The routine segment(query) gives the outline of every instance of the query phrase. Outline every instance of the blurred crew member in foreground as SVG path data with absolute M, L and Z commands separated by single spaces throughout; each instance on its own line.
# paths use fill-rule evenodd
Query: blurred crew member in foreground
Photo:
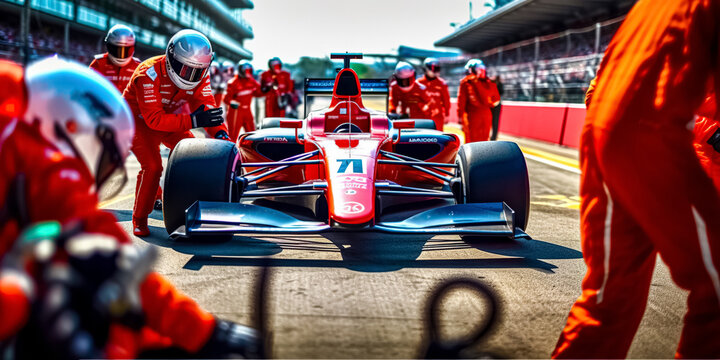
M 490 139 L 490 132 L 492 125 L 492 114 L 491 109 L 499 105 L 500 101 L 500 97 L 496 85 L 487 77 L 486 68 L 482 61 L 475 59 L 470 59 L 465 67 L 467 74 L 461 81 L 458 92 L 457 107 L 457 115 L 462 124 L 466 143 L 481 141 L 486 141 Z
M 248 62 L 244 61 L 239 64 L 239 70 L 237 75 L 228 82 L 227 91 L 224 97 L 224 103 L 228 105 L 227 124 L 229 131 L 230 140 L 236 142 L 242 127 L 246 132 L 255 131 L 255 126 L 254 118 L 250 107 L 252 102 L 252 98 L 262 96 L 260 89 L 260 84 L 253 78 L 253 66 Z
M 439 61 L 434 58 L 426 58 L 423 63 L 424 75 L 416 81 L 425 86 L 427 95 L 431 98 L 431 105 L 429 111 L 429 116 L 435 123 L 436 130 L 442 131 L 444 126 L 447 122 L 451 105 L 448 87 L 444 79 L 439 76 L 441 70 Z
M 268 65 L 269 69 L 263 72 L 260 77 L 261 90 L 265 97 L 265 117 L 286 117 L 286 109 L 290 95 L 294 90 L 294 85 L 290 73 L 282 69 L 282 63 L 279 58 L 275 57 L 268 60 Z
M 97 54 L 89 66 L 98 72 L 114 84 L 118 90 L 122 93 L 127 85 L 137 67 L 140 63 L 139 59 L 133 57 L 135 48 L 135 35 L 132 29 L 124 25 L 119 24 L 112 27 L 108 32 L 104 40 L 107 52 L 103 54 Z
M 211 91 L 208 70 L 213 56 L 210 42 L 205 36 L 195 30 L 182 30 L 173 36 L 169 42 L 165 55 L 153 57 L 143 62 L 136 70 L 123 95 L 134 115 L 136 131 L 132 144 L 132 150 L 140 163 L 141 169 L 137 178 L 136 195 L 133 213 L 133 231 L 136 236 L 146 236 L 150 234 L 147 219 L 153 208 L 162 172 L 162 164 L 159 147 L 161 143 L 172 150 L 179 141 L 194 136 L 189 130 L 193 128 L 206 128 L 210 136 L 219 139 L 229 139 L 222 115 L 222 108 L 217 108 Z M 187 106 L 192 112 L 188 115 Z
M 120 244 L 131 244 L 129 239 L 112 214 L 98 209 L 98 195 L 112 196 L 123 188 L 126 178 L 124 162 L 128 155 L 134 126 L 130 110 L 118 91 L 104 78 L 79 64 L 56 59 L 49 59 L 30 65 L 24 73 L 19 65 L 0 61 L 0 80 L 5 85 L 0 91 L 0 201 L 0 259 L 4 259 L 23 229 L 31 224 L 44 221 L 56 221 L 64 225 L 76 222 L 84 233 L 95 234 Z M 109 328 L 105 356 L 113 358 L 133 358 L 142 350 L 172 346 L 199 357 L 216 357 L 229 354 L 254 356 L 255 339 L 251 329 L 219 320 L 203 310 L 192 300 L 179 292 L 165 279 L 156 273 L 151 273 L 143 279 L 140 289 L 144 325 L 138 333 L 120 325 Z M 17 333 L 27 320 L 36 283 L 25 275 L 28 269 L 1 268 L 0 276 L 0 343 Z M 74 324 L 58 321 L 66 329 Z M 45 329 L 50 334 L 57 329 Z
M 558 358 L 625 358 L 644 313 L 657 254 L 661 255 L 677 285 L 689 291 L 684 326 L 675 356 L 683 358 L 720 358 L 720 282 L 718 267 L 720 259 L 720 198 L 711 180 L 703 170 L 693 148 L 693 135 L 688 126 L 706 95 L 706 80 L 713 77 L 716 89 L 720 79 L 717 60 L 720 37 L 720 3 L 700 0 L 640 0 L 630 12 L 610 43 L 599 69 L 597 82 L 581 136 L 581 238 L 584 257 L 588 270 L 582 283 L 582 293 L 573 306 L 552 356 Z
M 389 95 L 389 102 L 388 107 L 389 113 L 402 118 L 409 118 L 426 119 L 430 117 L 431 99 L 427 92 L 426 86 L 421 84 L 416 81 L 415 69 L 412 65 L 406 62 L 399 62 L 396 66 L 393 76 L 395 80 L 390 84 Z

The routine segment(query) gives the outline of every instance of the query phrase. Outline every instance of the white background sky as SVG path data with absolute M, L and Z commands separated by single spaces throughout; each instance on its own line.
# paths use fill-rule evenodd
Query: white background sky
M 469 19 L 469 0 L 258 0 L 254 0 L 255 9 L 243 11 L 243 17 L 253 28 L 255 38 L 244 42 L 245 47 L 254 53 L 253 65 L 257 69 L 265 69 L 269 58 L 278 56 L 286 63 L 294 63 L 302 56 L 323 57 L 335 52 L 395 53 L 399 45 L 403 45 L 427 49 L 433 49 L 433 43 L 452 32 L 451 22 L 464 23 Z M 483 1 L 475 0 L 474 16 L 480 14 Z

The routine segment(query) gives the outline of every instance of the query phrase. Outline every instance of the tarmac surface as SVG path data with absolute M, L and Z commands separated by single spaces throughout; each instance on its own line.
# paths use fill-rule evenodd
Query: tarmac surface
M 404 236 L 368 233 L 287 236 L 237 236 L 225 243 L 175 242 L 168 239 L 159 210 L 151 214 L 151 237 L 132 239 L 140 246 L 151 244 L 159 246 L 160 256 L 156 268 L 203 307 L 219 317 L 251 325 L 254 312 L 253 289 L 263 257 L 269 257 L 271 276 L 268 306 L 273 358 L 411 358 L 419 356 L 426 329 L 424 315 L 427 299 L 436 286 L 451 277 L 466 277 L 483 280 L 501 296 L 501 318 L 495 330 L 470 352 L 481 351 L 512 358 L 547 358 L 551 354 L 574 300 L 580 295 L 580 284 L 585 272 L 580 245 L 577 151 L 539 142 L 504 137 L 519 142 L 527 156 L 531 190 L 531 212 L 527 232 L 533 239 L 499 240 L 468 243 L 455 236 Z M 669 358 L 673 356 L 681 330 L 687 294 L 674 285 L 664 264 L 658 260 L 645 315 L 629 354 L 629 358 Z M 484 320 L 485 302 L 474 295 L 455 291 L 443 300 L 441 320 L 443 338 L 457 338 L 465 335 Z M 130 181 L 120 196 L 101 205 L 117 216 L 119 223 L 132 237 L 131 218 L 135 180 L 139 165 L 132 156 L 128 165 Z

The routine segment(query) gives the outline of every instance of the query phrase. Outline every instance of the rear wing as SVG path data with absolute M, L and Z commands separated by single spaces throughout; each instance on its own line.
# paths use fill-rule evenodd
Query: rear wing
M 332 96 L 334 87 L 335 79 L 333 78 L 305 78 L 304 85 L 304 117 L 307 117 L 307 112 L 308 96 L 316 96 L 321 95 Z M 389 79 L 375 79 L 360 79 L 361 95 L 376 96 L 385 96 L 386 104 L 389 102 Z

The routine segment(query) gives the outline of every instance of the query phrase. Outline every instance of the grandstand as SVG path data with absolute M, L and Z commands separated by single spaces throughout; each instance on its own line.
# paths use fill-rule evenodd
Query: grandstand
M 464 74 L 462 67 L 469 58 L 480 58 L 486 62 L 490 76 L 500 76 L 504 89 L 503 98 L 507 100 L 581 103 L 589 82 L 593 77 L 607 45 L 635 0 L 513 0 L 502 4 L 491 12 L 480 18 L 472 20 L 456 29 L 453 33 L 437 41 L 435 46 L 460 48 L 464 53 L 461 57 L 443 59 L 450 84 L 457 84 Z
M 242 19 L 242 11 L 254 8 L 252 0 L 60 0 L 34 0 L 29 3 L 30 9 L 28 43 L 28 58 L 57 54 L 89 64 L 94 54 L 104 52 L 103 40 L 107 30 L 115 24 L 124 24 L 134 29 L 137 39 L 136 56 L 146 58 L 163 52 L 171 35 L 183 28 L 193 28 L 208 36 L 219 59 L 239 60 L 252 58 L 252 53 L 243 46 L 244 40 L 253 38 L 253 29 Z M 25 0 L 0 0 L 0 52 L 0 57 L 20 61 L 24 60 L 23 14 L 26 9 Z

